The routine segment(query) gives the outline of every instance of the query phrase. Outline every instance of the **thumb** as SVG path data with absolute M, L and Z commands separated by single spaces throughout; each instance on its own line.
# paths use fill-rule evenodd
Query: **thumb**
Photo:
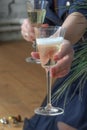
M 41 27 L 48 27 L 50 25 L 46 24 L 41 24 Z
M 31 52 L 31 56 L 36 59 L 37 59 L 41 58 L 39 56 L 39 52 Z

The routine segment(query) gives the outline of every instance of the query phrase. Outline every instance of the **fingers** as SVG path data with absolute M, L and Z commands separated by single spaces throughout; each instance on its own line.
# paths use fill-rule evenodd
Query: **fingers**
M 48 27 L 50 25 L 46 24 L 41 24 L 41 27 Z
M 29 19 L 25 19 L 23 22 L 23 24 L 21 26 L 21 33 L 24 39 L 28 41 L 32 41 L 31 42 L 35 39 L 35 35 L 34 28 L 30 22 Z M 48 27 L 48 24 L 43 24 L 40 26 L 44 27 Z
M 28 33 L 27 33 L 23 31 L 21 31 L 21 33 L 23 37 L 26 41 L 29 41 L 29 38 Z
M 62 47 L 61 51 L 55 55 L 54 59 L 57 61 L 57 64 L 51 68 L 51 76 L 54 77 L 60 78 L 64 76 L 69 73 L 73 59 L 74 55 L 74 51 L 71 45 L 68 45 L 68 43 L 65 47 L 65 43 Z
M 60 66 L 59 68 L 56 72 L 56 68 L 52 69 L 51 70 L 51 77 L 61 78 L 65 76 L 69 73 L 70 69 L 70 67 L 68 66 L 65 67 L 60 69 Z M 58 72 L 58 70 L 59 70 L 59 71 Z
M 36 59 L 37 59 L 41 58 L 39 56 L 39 52 L 31 52 L 32 57 Z
M 24 39 L 28 41 L 33 41 L 35 38 L 34 29 L 28 19 L 25 19 L 23 22 L 22 26 L 21 24 L 21 33 Z
M 55 61 L 59 60 L 68 54 L 71 54 L 73 56 L 74 55 L 74 51 L 72 46 L 70 42 L 68 40 L 64 40 L 62 44 L 61 45 L 60 50 L 58 51 L 59 52 L 54 55 L 54 59 Z

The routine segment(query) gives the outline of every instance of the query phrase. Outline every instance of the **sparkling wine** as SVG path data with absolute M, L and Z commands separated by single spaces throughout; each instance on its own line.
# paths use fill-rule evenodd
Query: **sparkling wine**
M 46 14 L 46 10 L 44 9 L 37 9 L 33 10 L 28 10 L 28 16 L 32 24 L 40 24 L 44 22 L 45 14 Z
M 51 66 L 55 64 L 56 64 L 56 63 L 53 58 L 55 53 L 59 51 L 61 43 L 62 43 L 63 39 L 63 37 L 58 37 L 56 38 L 40 38 L 36 39 L 37 44 L 39 53 L 40 53 L 40 60 L 43 67 Z

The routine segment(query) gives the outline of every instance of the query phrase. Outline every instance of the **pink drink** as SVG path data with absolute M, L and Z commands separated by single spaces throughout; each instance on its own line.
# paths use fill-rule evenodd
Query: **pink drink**
M 52 37 L 48 38 L 40 38 L 36 39 L 37 44 L 39 53 L 40 53 L 40 60 L 43 67 L 55 65 L 53 64 L 56 64 L 54 60 L 53 59 L 53 58 L 56 52 L 57 53 L 59 51 L 61 43 L 62 43 L 63 39 L 63 37 L 51 38 Z

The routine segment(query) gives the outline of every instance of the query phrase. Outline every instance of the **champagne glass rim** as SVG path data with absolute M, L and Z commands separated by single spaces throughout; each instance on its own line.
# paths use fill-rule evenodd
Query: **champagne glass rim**
M 36 38 L 40 38 L 39 35 L 39 33 L 42 34 L 42 39 L 43 37 L 43 32 L 46 32 L 47 35 L 47 33 L 53 35 L 55 37 L 60 37 L 64 38 L 66 30 L 64 27 L 60 26 L 53 26 L 43 27 L 39 26 L 41 27 L 35 27 Z M 40 34 L 40 36 L 41 36 L 41 35 Z
M 46 9 L 46 7 L 48 3 L 48 1 L 46 0 L 38 0 L 38 2 L 34 2 L 37 0 L 27 0 L 26 2 L 28 11 L 29 10 L 33 10 L 38 9 L 36 10 L 42 9 Z M 27 5 L 31 4 L 30 5 L 30 6 Z
M 55 29 L 63 28 L 63 27 L 59 25 L 60 26 L 52 26 L 54 25 L 50 26 L 45 26 L 41 25 L 43 26 L 37 26 L 34 28 L 40 29 L 44 29 L 45 31 L 45 29 L 49 30 L 52 29 L 50 30 Z

